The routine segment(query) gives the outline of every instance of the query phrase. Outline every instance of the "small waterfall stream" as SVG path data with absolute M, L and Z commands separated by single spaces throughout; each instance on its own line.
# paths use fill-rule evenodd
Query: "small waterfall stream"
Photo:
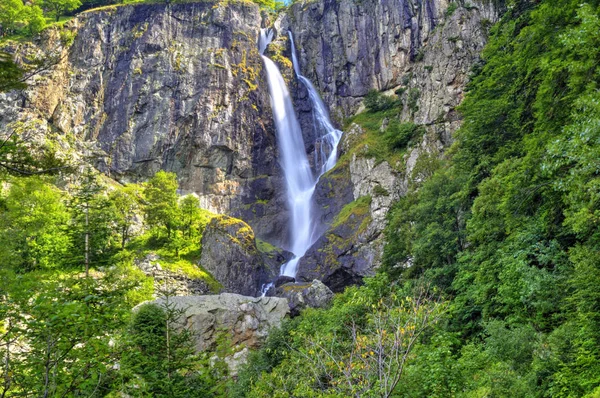
M 266 68 L 268 83 L 282 166 L 286 183 L 288 204 L 290 212 L 290 251 L 294 254 L 293 258 L 281 266 L 280 275 L 295 277 L 299 261 L 318 237 L 315 232 L 317 227 L 312 210 L 312 197 L 319 178 L 334 166 L 337 160 L 337 148 L 342 132 L 334 128 L 330 120 L 326 107 L 311 82 L 300 73 L 293 38 L 290 31 L 289 36 L 292 48 L 292 58 L 294 70 L 297 77 L 307 88 L 313 109 L 315 128 L 324 133 L 315 144 L 315 164 L 318 172 L 313 173 L 307 156 L 302 133 L 287 86 L 276 64 L 264 55 L 264 51 L 273 38 L 273 31 L 269 29 L 261 29 L 258 46 Z M 262 289 L 264 295 L 272 284 L 269 284 Z

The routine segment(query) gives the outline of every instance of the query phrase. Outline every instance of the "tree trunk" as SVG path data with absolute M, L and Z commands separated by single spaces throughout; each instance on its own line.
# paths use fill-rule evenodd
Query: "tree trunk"
M 86 277 L 89 277 L 89 205 L 86 204 L 85 213 L 85 269 Z

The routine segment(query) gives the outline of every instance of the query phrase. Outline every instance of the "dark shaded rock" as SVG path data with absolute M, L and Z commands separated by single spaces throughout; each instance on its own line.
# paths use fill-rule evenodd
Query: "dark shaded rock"
M 354 200 L 353 189 L 353 185 L 351 180 L 350 171 L 348 164 L 340 164 L 321 177 L 315 189 L 314 200 L 317 204 L 316 208 L 320 216 L 321 223 L 328 226 L 340 212 L 343 207 Z
M 346 286 L 357 283 L 365 276 L 374 274 L 373 261 L 362 248 L 377 237 L 381 231 L 371 229 L 372 221 L 370 210 L 371 197 L 363 197 L 345 206 L 326 233 L 311 247 L 300 261 L 298 268 L 297 281 L 310 281 L 316 279 L 320 280 L 334 291 L 339 292 Z
M 278 276 L 274 283 L 274 287 L 276 288 L 288 283 L 293 283 L 295 282 L 295 278 L 283 275 L 279 275 L 281 276 Z
M 278 276 L 281 265 L 288 261 L 293 257 L 293 253 L 287 251 L 281 248 L 259 239 L 256 240 L 257 247 L 260 253 L 263 260 L 267 267 L 271 272 L 270 274 L 271 280 Z
M 208 224 L 203 234 L 202 241 L 202 249 L 200 264 L 218 281 L 222 284 L 225 292 L 237 293 L 250 296 L 256 296 L 260 290 L 261 285 L 270 280 L 275 271 L 268 268 L 257 248 L 253 231 L 250 226 L 241 220 L 225 216 L 215 216 Z
M 331 290 L 319 280 L 313 280 L 312 282 L 298 283 L 287 283 L 280 286 L 275 289 L 274 294 L 277 297 L 287 298 L 291 316 L 296 316 L 300 314 L 301 310 L 308 307 L 313 308 L 326 308 L 331 302 L 334 296 Z

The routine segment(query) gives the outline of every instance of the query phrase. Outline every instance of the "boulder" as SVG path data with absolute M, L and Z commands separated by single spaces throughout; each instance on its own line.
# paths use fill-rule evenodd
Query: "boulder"
M 260 290 L 261 285 L 273 279 L 278 270 L 269 269 L 257 247 L 256 242 L 252 228 L 241 220 L 221 215 L 211 219 L 203 234 L 202 241 L 202 251 L 200 261 L 201 266 L 212 274 L 214 278 L 223 285 L 223 291 L 251 296 L 256 296 Z
M 318 280 L 313 280 L 312 282 L 286 283 L 270 291 L 270 294 L 287 299 L 290 309 L 290 315 L 295 316 L 299 315 L 302 309 L 309 307 L 312 308 L 326 308 L 331 302 L 334 295 L 332 291 L 324 284 Z
M 270 329 L 274 327 L 279 327 L 282 321 L 289 311 L 287 299 L 275 297 L 263 297 L 257 298 L 228 293 L 223 293 L 219 295 L 191 296 L 177 296 L 168 298 L 169 304 L 184 313 L 179 321 L 181 327 L 187 327 L 193 332 L 195 340 L 195 349 L 199 352 L 214 349 L 221 332 L 229 336 L 231 346 L 237 346 L 241 349 L 234 351 L 239 352 L 244 348 L 259 348 L 267 336 Z M 167 299 L 163 298 L 151 302 L 160 305 L 164 305 Z M 230 359 L 237 361 L 241 358 L 237 357 Z

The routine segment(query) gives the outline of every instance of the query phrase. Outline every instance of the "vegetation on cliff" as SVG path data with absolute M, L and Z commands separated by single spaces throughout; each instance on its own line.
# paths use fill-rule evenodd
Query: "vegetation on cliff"
M 23 393 L 52 396 L 108 393 L 124 376 L 113 367 L 121 355 L 114 345 L 126 328 L 131 308 L 155 294 L 152 279 L 132 264 L 133 260 L 151 252 L 158 253 L 165 269 L 203 280 L 214 289 L 218 289 L 218 283 L 197 265 L 202 231 L 212 214 L 200 209 L 198 198 L 190 195 L 179 199 L 176 193 L 177 183 L 173 173 L 160 172 L 145 185 L 114 186 L 87 166 L 81 174 L 72 174 L 67 191 L 56 186 L 64 186 L 65 175 L 51 176 L 51 169 L 39 170 L 39 176 L 25 172 L 38 164 L 29 164 L 26 159 L 19 159 L 19 169 L 1 173 L 2 191 L 0 197 L 0 256 L 3 261 L 0 271 L 0 353 L 3 359 L 1 368 L 3 382 L 0 391 L 4 396 L 19 396 Z M 142 236 L 142 210 L 146 216 L 146 231 Z M 145 378 L 143 373 L 137 375 L 139 381 Z
M 309 311 L 283 328 L 287 336 L 274 335 L 272 345 L 254 357 L 242 378 L 248 387 L 238 396 L 390 396 L 381 384 L 376 383 L 378 372 L 364 372 L 365 358 L 355 354 L 353 327 L 360 324 L 359 331 L 368 330 L 369 320 L 378 313 L 377 306 L 365 308 L 362 314 L 352 313 L 357 302 L 387 302 L 396 294 L 387 289 L 390 284 L 410 298 L 419 286 L 427 286 L 443 299 L 445 312 L 415 344 L 403 371 L 402 378 L 391 396 L 525 396 L 554 397 L 597 396 L 600 390 L 600 325 L 598 319 L 600 300 L 595 283 L 600 275 L 598 231 L 598 164 L 600 56 L 597 31 L 600 26 L 600 4 L 596 1 L 513 1 L 501 22 L 494 27 L 481 64 L 476 69 L 461 111 L 465 119 L 447 159 L 429 180 L 414 186 L 389 214 L 384 271 L 362 289 L 348 289 L 330 311 Z M 334 318 L 335 330 L 313 326 Z M 377 112 L 388 112 L 385 101 L 373 101 Z M 365 380 L 374 386 L 369 393 L 361 393 Z M 372 289 L 384 277 L 386 289 Z M 343 366 L 335 365 L 343 357 Z

